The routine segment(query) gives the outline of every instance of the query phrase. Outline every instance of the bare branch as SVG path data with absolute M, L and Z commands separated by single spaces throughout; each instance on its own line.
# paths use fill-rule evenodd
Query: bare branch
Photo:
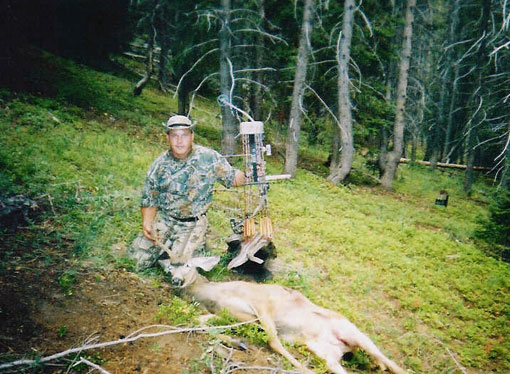
M 469 40 L 458 41 L 449 45 L 444 47 L 444 51 L 446 52 L 449 49 L 461 44 L 469 43 L 473 41 L 473 39 L 467 39 Z
M 73 365 L 72 365 L 73 367 L 83 363 L 99 371 L 104 374 L 112 374 L 100 366 L 82 357 L 81 356 L 80 360 Z
M 213 76 L 218 75 L 219 75 L 219 72 L 215 72 L 205 77 L 193 91 L 193 93 L 192 98 L 191 98 L 189 107 L 188 116 L 190 115 L 193 105 L 194 100 L 197 93 L 201 87 L 207 80 Z
M 265 68 L 249 68 L 236 70 L 235 73 L 253 72 L 262 71 L 276 71 L 278 70 L 274 68 L 270 68 L 269 67 Z
M 494 49 L 489 55 L 489 57 L 492 57 L 497 54 L 500 50 L 504 48 L 505 49 L 509 49 L 510 47 L 510 39 L 509 41 L 502 45 L 498 47 L 494 48 Z
M 250 121 L 255 121 L 248 113 L 232 104 L 231 102 L 227 102 L 226 100 L 221 100 L 221 103 L 241 113 L 247 117 Z
M 275 41 L 281 42 L 288 46 L 288 43 L 282 38 L 271 34 L 259 29 L 239 29 L 233 33 L 246 32 L 258 33 L 270 39 L 272 41 L 271 42 L 275 43 Z
M 495 160 L 499 160 L 498 159 L 503 157 L 503 156 L 507 150 L 510 144 L 510 126 L 509 129 L 506 133 L 507 134 L 503 134 L 503 136 L 507 135 L 507 138 L 505 146 L 504 146 L 502 151 L 495 159 Z
M 252 79 L 246 78 L 237 78 L 238 81 L 246 81 L 250 83 L 252 83 L 263 88 L 266 91 L 270 91 L 270 88 L 267 86 L 259 82 Z
M 307 88 L 315 94 L 315 95 L 324 106 L 325 108 L 332 117 L 342 131 L 344 131 L 346 130 L 342 128 L 342 125 L 336 116 L 333 112 L 320 96 L 313 88 L 308 85 L 305 85 L 306 89 Z
M 230 58 L 227 57 L 227 61 L 229 66 L 229 70 L 231 81 L 232 82 L 229 94 L 229 102 L 231 103 L 232 101 L 233 93 L 235 86 L 235 78 L 233 69 L 233 65 L 230 59 Z
M 133 342 L 139 339 L 146 338 L 151 338 L 180 333 L 205 332 L 210 331 L 227 329 L 238 326 L 256 322 L 257 318 L 249 321 L 236 323 L 235 324 L 209 327 L 177 328 L 173 327 L 172 329 L 153 333 L 141 333 L 136 335 L 130 334 L 128 338 L 124 338 L 113 341 L 109 341 L 101 343 L 92 344 L 88 344 L 61 352 L 35 360 L 23 359 L 7 363 L 1 364 L 0 369 L 4 369 L 24 365 L 31 365 L 37 363 L 43 363 L 62 358 L 71 354 L 94 349 L 102 348 L 125 343 Z
M 219 39 L 215 38 L 216 39 L 211 39 L 201 43 L 196 44 L 187 48 L 183 51 L 183 55 L 185 55 L 194 49 L 199 48 L 210 43 L 217 42 L 218 42 Z
M 210 50 L 203 55 L 193 64 L 191 68 L 182 75 L 178 83 L 174 94 L 174 99 L 177 94 L 179 90 L 179 88 L 185 76 L 189 74 L 206 56 L 219 50 L 219 48 L 215 48 Z
M 372 38 L 373 34 L 373 30 L 370 22 L 368 18 L 365 14 L 361 9 L 361 2 L 356 9 L 355 11 L 359 12 L 362 18 L 365 22 L 366 25 L 370 32 L 370 35 Z

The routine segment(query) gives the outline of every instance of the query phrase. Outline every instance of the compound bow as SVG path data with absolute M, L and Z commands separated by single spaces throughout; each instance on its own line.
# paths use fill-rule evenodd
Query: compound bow
M 237 234 L 243 234 L 245 242 L 251 240 L 255 235 L 259 234 L 271 241 L 273 234 L 273 227 L 272 222 L 269 216 L 269 202 L 268 198 L 269 182 L 274 180 L 287 179 L 291 178 L 290 174 L 274 175 L 266 175 L 266 170 L 265 155 L 271 156 L 271 146 L 264 143 L 264 123 L 260 121 L 256 121 L 247 113 L 231 104 L 226 95 L 221 95 L 218 99 L 219 105 L 226 105 L 247 117 L 249 121 L 240 123 L 240 129 L 239 136 L 241 136 L 243 151 L 242 156 L 244 160 L 246 183 L 244 187 L 243 200 L 243 205 L 244 217 L 240 220 L 232 219 L 230 220 L 233 231 Z M 259 229 L 257 229 L 257 220 Z

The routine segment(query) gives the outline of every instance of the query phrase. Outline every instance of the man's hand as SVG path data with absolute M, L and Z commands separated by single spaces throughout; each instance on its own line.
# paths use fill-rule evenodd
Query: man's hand
M 238 170 L 236 170 L 234 179 L 233 186 L 236 187 L 242 186 L 246 184 L 246 178 L 244 173 Z
M 155 207 L 143 207 L 141 208 L 142 218 L 142 229 L 144 236 L 148 239 L 154 242 L 156 238 L 154 236 L 152 230 L 152 226 L 157 213 L 157 208 Z
M 155 241 L 155 239 L 152 234 L 152 230 L 151 227 L 152 225 L 149 226 L 143 225 L 143 233 L 146 238 L 152 241 Z

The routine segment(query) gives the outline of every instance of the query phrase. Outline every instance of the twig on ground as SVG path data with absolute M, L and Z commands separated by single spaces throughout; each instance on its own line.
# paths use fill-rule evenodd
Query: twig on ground
M 468 374 L 465 368 L 459 363 L 450 350 L 442 341 L 436 338 L 426 334 L 423 334 L 426 336 L 432 339 L 444 347 L 446 351 L 453 361 L 457 367 L 462 373 L 467 374 Z
M 437 338 L 425 333 L 406 333 L 399 338 L 402 338 L 403 336 L 410 335 L 420 335 L 435 341 L 437 343 L 444 347 L 446 351 L 458 369 L 460 371 L 464 374 L 468 374 L 467 370 L 461 365 L 447 346 L 447 345 Z
M 152 333 L 141 333 L 137 335 L 129 335 L 129 338 L 124 338 L 113 341 L 103 342 L 104 343 L 88 344 L 74 348 L 45 357 L 43 357 L 37 360 L 23 359 L 7 363 L 1 364 L 0 369 L 4 369 L 22 365 L 29 365 L 37 363 L 43 363 L 58 359 L 74 353 L 78 353 L 83 351 L 107 347 L 120 344 L 132 342 L 142 338 L 150 338 L 179 333 L 183 333 L 202 332 L 211 330 L 226 329 L 254 322 L 258 320 L 256 319 L 245 322 L 241 322 L 229 325 L 206 327 L 182 328 L 178 328 Z
M 56 212 L 54 208 L 52 196 L 48 193 L 47 195 L 50 205 L 52 211 L 55 217 L 57 216 Z
M 233 373 L 237 371 L 248 370 L 257 370 L 264 371 L 262 370 L 268 371 L 273 373 L 294 374 L 299 373 L 299 371 L 295 370 L 288 370 L 274 367 L 256 366 L 234 366 L 224 373 L 227 374 Z
M 74 364 L 73 367 L 83 363 L 99 371 L 104 374 L 112 374 L 100 366 L 82 357 L 81 357 L 79 361 Z

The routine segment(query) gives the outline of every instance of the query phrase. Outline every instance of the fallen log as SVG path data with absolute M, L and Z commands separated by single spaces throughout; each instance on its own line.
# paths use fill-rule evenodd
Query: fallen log
M 438 167 L 447 168 L 460 169 L 464 170 L 468 167 L 466 165 L 458 164 L 453 164 L 437 162 L 436 165 Z M 431 165 L 431 161 L 427 161 L 417 160 L 413 161 L 409 159 L 405 158 L 400 158 L 399 162 L 402 163 L 409 163 L 414 162 L 418 164 L 429 166 Z M 472 169 L 479 171 L 490 171 L 491 169 L 487 167 L 476 166 Z

